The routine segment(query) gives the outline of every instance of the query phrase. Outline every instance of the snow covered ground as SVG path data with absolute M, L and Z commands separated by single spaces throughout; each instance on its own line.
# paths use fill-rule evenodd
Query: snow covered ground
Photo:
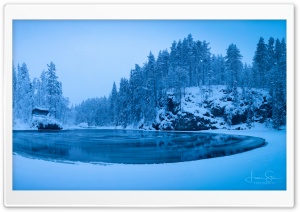
M 57 163 L 48 161 L 26 158 L 22 156 L 13 154 L 13 189 L 16 190 L 286 190 L 286 130 L 277 131 L 272 129 L 267 128 L 262 124 L 256 124 L 254 128 L 247 130 L 210 130 L 201 132 L 234 134 L 247 135 L 264 138 L 268 144 L 264 147 L 239 154 L 216 158 L 187 162 L 163 164 L 139 165 L 109 164 L 65 163 Z

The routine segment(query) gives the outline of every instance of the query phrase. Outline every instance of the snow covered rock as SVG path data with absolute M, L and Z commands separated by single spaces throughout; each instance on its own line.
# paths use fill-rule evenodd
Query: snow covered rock
M 186 131 L 191 131 L 206 130 L 210 129 L 212 127 L 211 124 L 210 120 L 203 117 L 195 116 L 194 114 L 188 113 L 184 113 L 178 117 L 175 121 L 175 125 L 174 128 L 175 130 Z
M 191 131 L 195 131 L 213 129 L 238 129 L 233 126 L 237 125 L 254 122 L 264 123 L 268 119 L 272 118 L 272 107 L 270 101 L 270 97 L 267 91 L 262 89 L 254 89 L 247 91 L 251 94 L 251 98 L 247 97 L 244 91 L 240 88 L 237 89 L 237 93 L 234 97 L 233 92 L 227 91 L 226 90 L 225 86 L 213 86 L 212 91 L 213 95 L 202 98 L 198 87 L 187 88 L 185 93 L 181 100 L 181 102 L 170 93 L 168 94 L 167 101 L 167 106 L 158 110 L 155 123 L 153 128 L 157 130 L 170 130 Z
M 32 128 L 35 128 L 45 130 L 61 130 L 63 128 L 61 123 L 59 122 L 55 119 L 51 117 L 47 116 L 33 116 L 32 119 Z

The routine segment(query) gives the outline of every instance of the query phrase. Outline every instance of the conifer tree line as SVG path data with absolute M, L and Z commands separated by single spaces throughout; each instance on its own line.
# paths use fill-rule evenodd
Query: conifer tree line
M 65 123 L 70 109 L 68 108 L 69 100 L 63 96 L 62 91 L 62 83 L 58 81 L 58 78 L 56 74 L 56 68 L 54 63 L 50 61 L 50 64 L 47 64 L 48 69 L 46 71 L 42 71 L 40 78 L 34 78 L 32 81 L 30 80 L 29 71 L 26 64 L 24 62 L 21 66 L 18 64 L 16 69 L 13 65 L 13 116 L 14 120 L 19 120 L 25 123 L 30 123 L 32 116 L 32 110 L 37 107 L 41 108 L 45 108 L 49 110 L 49 115 L 58 120 Z
M 42 72 L 40 79 L 30 81 L 26 64 L 17 67 L 17 73 L 13 70 L 14 107 L 14 117 L 25 120 L 29 119 L 29 110 L 35 105 L 41 105 L 49 107 L 53 116 L 66 122 L 77 124 L 85 122 L 90 125 L 103 126 L 121 126 L 125 128 L 130 125 L 138 128 L 141 124 L 150 126 L 156 121 L 158 109 L 172 110 L 170 104 L 177 102 L 181 108 L 181 101 L 188 87 L 199 87 L 201 98 L 205 102 L 205 94 L 213 95 L 212 87 L 218 85 L 225 85 L 228 93 L 232 93 L 235 98 L 232 102 L 237 102 L 238 95 L 235 95 L 238 87 L 243 89 L 243 98 L 251 99 L 251 88 L 267 90 L 271 97 L 270 101 L 272 105 L 272 119 L 273 127 L 278 129 L 281 125 L 285 125 L 286 113 L 286 44 L 284 39 L 279 40 L 270 37 L 267 42 L 261 37 L 258 41 L 252 64 L 242 64 L 242 55 L 238 47 L 233 43 L 228 46 L 225 56 L 219 54 L 215 55 L 210 52 L 209 42 L 204 41 L 195 41 L 190 33 L 187 37 L 171 44 L 170 50 L 161 50 L 156 57 L 150 52 L 147 61 L 141 66 L 136 64 L 130 72 L 129 79 L 121 78 L 118 86 L 113 82 L 111 93 L 106 97 L 88 99 L 72 108 L 68 107 L 68 100 L 62 94 L 62 87 L 55 74 L 55 65 L 51 62 L 46 72 Z M 171 95 L 173 102 L 169 102 Z M 21 113 L 22 110 L 27 112 Z
M 113 83 L 112 90 L 108 98 L 89 99 L 79 104 L 76 108 L 80 115 L 77 114 L 76 123 L 85 122 L 91 125 L 104 125 L 121 126 L 125 127 L 129 125 L 137 126 L 141 123 L 147 125 L 151 125 L 156 119 L 157 111 L 161 108 L 168 110 L 168 97 L 171 92 L 175 99 L 178 103 L 185 94 L 185 89 L 188 87 L 198 86 L 201 91 L 205 89 L 211 90 L 210 87 L 216 85 L 226 85 L 228 92 L 235 92 L 237 87 L 241 87 L 244 92 L 245 98 L 251 98 L 250 88 L 257 88 L 266 89 L 270 92 L 272 107 L 272 118 L 274 128 L 278 128 L 285 124 L 286 112 L 286 44 L 284 39 L 281 40 L 270 37 L 266 44 L 264 38 L 260 38 L 254 55 L 252 65 L 241 63 L 242 56 L 238 47 L 234 44 L 230 44 L 226 52 L 226 56 L 212 54 L 209 47 L 209 43 L 205 41 L 194 41 L 190 33 L 185 39 L 173 42 L 169 51 L 165 50 L 160 51 L 156 59 L 150 51 L 148 56 L 148 60 L 143 66 L 135 65 L 135 68 L 131 70 L 129 79 L 121 78 L 118 91 L 115 83 Z

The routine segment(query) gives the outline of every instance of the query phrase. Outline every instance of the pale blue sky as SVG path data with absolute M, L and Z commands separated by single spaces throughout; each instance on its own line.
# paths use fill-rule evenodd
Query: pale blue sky
M 240 20 L 232 21 L 223 20 L 219 21 L 200 20 L 190 21 L 175 20 L 169 21 L 127 21 L 123 20 L 115 21 L 71 21 L 67 20 L 51 21 L 18 20 L 13 22 L 13 59 L 15 65 L 25 62 L 28 66 L 31 79 L 39 77 L 42 71 L 47 69 L 47 65 L 52 61 L 56 64 L 58 78 L 63 84 L 63 94 L 70 99 L 71 103 L 79 104 L 84 99 L 95 97 L 108 96 L 111 90 L 114 80 L 118 86 L 121 77 L 129 77 L 130 70 L 134 68 L 135 64 L 143 65 L 150 51 L 157 57 L 159 50 L 170 49 L 172 41 L 182 39 L 191 33 L 195 40 L 205 40 L 210 43 L 211 53 L 226 55 L 226 50 L 231 43 L 236 44 L 243 56 L 243 62 L 251 63 L 260 35 L 267 42 L 270 36 L 281 39 L 286 37 L 286 21 L 272 20 L 268 21 L 250 20 L 244 21 Z

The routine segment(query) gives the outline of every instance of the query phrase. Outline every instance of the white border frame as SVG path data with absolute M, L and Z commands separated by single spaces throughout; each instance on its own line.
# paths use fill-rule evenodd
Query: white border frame
M 215 207 L 286 207 L 292 207 L 294 203 L 294 6 L 290 4 L 200 4 L 193 3 L 189 4 L 110 4 L 7 4 L 4 8 L 4 122 L 4 205 L 8 207 L 30 207 L 34 206 L 45 207 L 85 207 L 89 206 L 112 207 Z M 254 20 L 273 19 L 283 19 L 287 21 L 287 85 L 287 191 L 281 191 L 16 191 L 12 190 L 12 74 L 12 21 L 17 19 L 47 20 L 74 19 L 79 20 L 100 19 L 104 20 L 137 19 L 165 20 L 178 19 L 187 20 L 191 19 L 230 20 L 250 19 Z

